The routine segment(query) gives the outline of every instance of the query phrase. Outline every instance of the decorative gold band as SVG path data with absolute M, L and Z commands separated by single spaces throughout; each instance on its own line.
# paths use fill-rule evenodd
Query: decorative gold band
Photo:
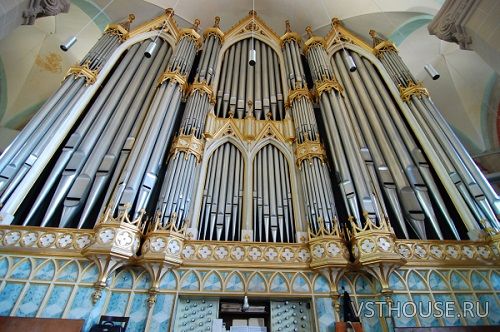
M 296 161 L 299 168 L 304 160 L 311 160 L 314 158 L 319 158 L 322 162 L 326 162 L 326 152 L 319 140 L 312 141 L 306 140 L 302 143 L 297 145 L 295 152 Z
M 86 63 L 78 66 L 74 66 L 70 67 L 65 77 L 66 78 L 67 76 L 74 75 L 75 79 L 80 77 L 84 77 L 86 81 L 86 85 L 90 85 L 94 84 L 97 78 L 98 70 L 91 70 L 89 67 L 88 63 Z
M 413 95 L 420 97 L 423 96 L 429 96 L 429 93 L 427 89 L 423 87 L 422 83 L 420 82 L 416 83 L 410 82 L 406 88 L 405 88 L 401 85 L 398 86 L 402 100 L 406 102 L 410 100 Z
M 180 152 L 184 152 L 187 160 L 188 154 L 193 154 L 196 158 L 198 162 L 201 162 L 204 148 L 204 140 L 196 138 L 194 134 L 189 135 L 185 135 L 181 134 L 176 137 L 173 143 L 170 151 L 170 155 L 175 155 Z

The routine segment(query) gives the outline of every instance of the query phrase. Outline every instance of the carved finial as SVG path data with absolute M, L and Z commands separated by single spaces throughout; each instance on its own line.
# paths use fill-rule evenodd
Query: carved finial
M 268 112 L 267 112 L 265 116 L 266 116 L 266 120 L 271 120 L 272 116 L 272 112 L 270 111 Z
M 169 17 L 172 17 L 174 15 L 174 11 L 173 8 L 168 8 L 165 10 L 165 14 Z
M 193 28 L 194 30 L 198 30 L 199 26 L 201 22 L 197 17 L 194 21 Z
M 132 13 L 128 15 L 128 22 L 131 23 L 135 20 L 136 16 L 135 18 L 135 15 Z
M 220 17 L 218 16 L 215 17 L 215 22 L 213 27 L 215 28 L 219 28 L 220 21 Z
M 313 37 L 312 28 L 310 25 L 308 26 L 307 26 L 305 30 L 307 33 L 309 38 Z
M 249 10 L 249 16 L 253 16 L 251 17 L 257 16 L 257 12 L 255 10 L 251 10 L 250 12 Z
M 371 29 L 369 32 L 370 36 L 373 38 L 377 36 L 377 32 L 375 30 Z
M 285 22 L 286 28 L 286 32 L 291 32 L 291 28 L 289 20 L 286 20 Z
M 341 23 L 341 22 L 337 17 L 333 17 L 335 18 L 332 18 L 331 23 L 332 27 L 336 27 L 340 25 Z
M 253 101 L 249 99 L 247 102 L 247 108 L 245 117 L 253 117 Z

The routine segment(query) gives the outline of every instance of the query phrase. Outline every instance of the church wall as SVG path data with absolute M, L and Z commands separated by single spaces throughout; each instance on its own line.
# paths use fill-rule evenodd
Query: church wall
M 102 315 L 130 316 L 129 331 L 164 331 L 173 329 L 179 298 L 187 297 L 194 298 L 202 296 L 206 299 L 231 298 L 241 299 L 247 293 L 251 302 L 253 298 L 285 299 L 311 301 L 312 324 L 316 331 L 332 331 L 336 320 L 329 282 L 322 275 L 306 270 L 264 270 L 215 268 L 179 268 L 166 273 L 160 283 L 158 294 L 154 303 L 148 303 L 151 280 L 148 272 L 140 267 L 125 267 L 109 277 L 101 298 L 93 305 L 94 283 L 98 274 L 97 266 L 85 259 L 50 256 L 27 256 L 4 254 L 0 259 L 0 315 L 49 318 L 86 319 L 86 330 Z M 395 307 L 403 308 L 401 316 L 393 309 L 394 324 L 398 327 L 415 326 L 492 325 L 500 324 L 500 270 L 493 268 L 464 268 L 403 267 L 391 273 L 389 282 Z M 362 307 L 360 318 L 367 331 L 386 331 L 391 322 L 370 313 L 369 305 L 370 301 L 384 301 L 379 282 L 368 275 L 350 272 L 343 276 L 338 284 L 338 292 L 348 291 L 356 309 Z M 450 302 L 457 311 L 455 317 L 427 317 L 428 302 Z M 476 317 L 463 317 L 463 302 L 480 303 Z M 404 312 L 411 312 L 411 308 L 403 306 L 410 302 L 418 304 L 422 301 L 423 309 L 419 314 L 405 318 Z M 490 313 L 481 319 L 486 310 Z

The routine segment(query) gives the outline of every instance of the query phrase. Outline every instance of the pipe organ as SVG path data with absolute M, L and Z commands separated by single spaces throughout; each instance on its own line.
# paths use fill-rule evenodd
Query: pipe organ
M 275 295 L 281 287 L 309 287 L 311 296 L 321 288 L 295 279 L 285 282 L 284 270 L 324 277 L 331 293 L 332 315 L 341 320 L 337 293 L 343 275 L 352 269 L 365 272 L 380 284 L 380 294 L 391 298 L 390 274 L 425 258 L 427 265 L 460 264 L 489 264 L 499 259 L 491 248 L 498 248 L 500 200 L 444 120 L 426 90 L 409 71 L 392 43 L 371 31 L 373 46 L 351 33 L 336 18 L 327 37 L 315 36 L 308 26 L 304 43 L 286 20 L 285 34 L 279 37 L 254 11 L 224 33 L 217 16 L 214 25 L 200 34 L 198 19 L 190 28 L 178 28 L 170 8 L 162 15 L 131 30 L 129 21 L 110 25 L 79 65 L 71 67 L 61 85 L 0 157 L 0 220 L 4 246 L 17 251 L 29 246 L 23 236 L 41 236 L 37 243 L 57 252 L 63 245 L 52 244 L 69 234 L 69 251 L 91 260 L 98 267 L 92 299 L 99 304 L 109 276 L 131 263 L 144 268 L 150 276 L 147 305 L 153 308 L 169 273 L 190 268 L 189 273 L 179 275 L 179 292 L 194 290 L 211 292 L 207 282 L 224 274 L 195 274 L 195 268 L 241 269 L 244 273 L 231 275 L 216 293 Z M 438 256 L 436 249 L 441 245 L 460 249 L 462 245 L 477 250 L 476 256 Z M 158 34 L 158 45 L 152 57 L 146 58 L 143 52 Z M 293 307 L 311 309 L 310 300 L 307 295 Z M 249 50 L 256 50 L 256 66 L 248 65 Z M 316 325 L 307 313 L 301 326 Z M 281 320 L 270 315 L 271 325 L 281 327 Z M 268 270 L 262 274 L 247 268 Z M 180 301 L 190 308 L 188 297 Z M 275 311 L 282 306 L 270 301 Z

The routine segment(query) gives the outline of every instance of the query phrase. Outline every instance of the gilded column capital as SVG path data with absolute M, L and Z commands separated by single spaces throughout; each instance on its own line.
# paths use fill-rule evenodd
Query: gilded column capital
M 198 27 L 200 23 L 200 19 L 195 19 L 194 23 L 192 28 L 186 28 L 180 29 L 179 34 L 178 41 L 179 41 L 183 38 L 189 38 L 193 40 L 196 44 L 199 49 L 202 45 L 201 41 L 201 37 L 198 32 Z
M 326 162 L 327 158 L 326 157 L 326 152 L 323 146 L 318 139 L 313 141 L 306 139 L 303 143 L 297 144 L 295 151 L 295 155 L 297 164 L 300 168 L 303 161 L 307 160 L 311 161 L 314 158 L 319 158 L 322 162 Z

